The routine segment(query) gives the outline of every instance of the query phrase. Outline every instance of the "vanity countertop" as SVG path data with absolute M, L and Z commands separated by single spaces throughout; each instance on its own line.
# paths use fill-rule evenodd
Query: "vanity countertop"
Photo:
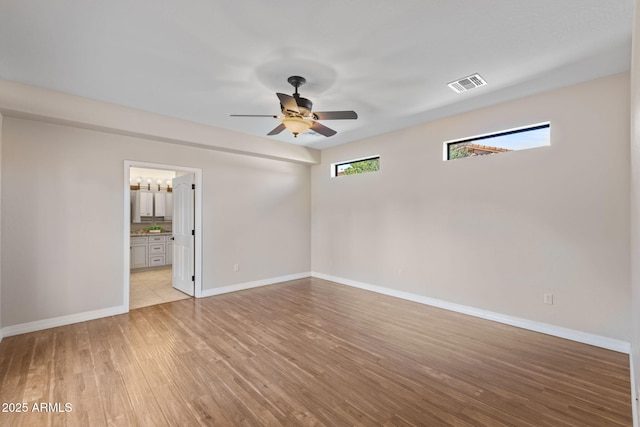
M 130 233 L 131 236 L 136 236 L 134 237 L 143 236 L 156 236 L 158 235 L 165 236 L 169 235 L 170 236 L 172 235 L 172 231 L 151 232 L 150 232 L 146 230 L 138 230 L 140 231 L 135 231 Z

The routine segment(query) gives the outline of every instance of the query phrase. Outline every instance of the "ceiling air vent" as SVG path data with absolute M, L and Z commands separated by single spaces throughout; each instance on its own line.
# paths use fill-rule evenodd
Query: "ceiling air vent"
M 486 81 L 478 74 L 474 74 L 449 83 L 448 82 L 448 86 L 456 92 L 459 93 L 464 92 L 477 87 L 487 85 Z

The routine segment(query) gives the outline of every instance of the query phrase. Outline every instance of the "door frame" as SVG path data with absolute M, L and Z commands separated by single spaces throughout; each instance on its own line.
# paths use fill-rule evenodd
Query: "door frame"
M 202 193 L 202 169 L 182 166 L 127 160 L 124 161 L 124 228 L 123 237 L 124 259 L 123 286 L 123 304 L 129 312 L 130 274 L 130 234 L 131 230 L 130 181 L 130 167 L 153 169 L 168 170 L 181 172 L 185 172 L 194 174 L 195 190 L 194 225 L 195 231 L 194 264 L 194 273 L 195 277 L 194 290 L 194 296 L 199 299 L 202 295 Z

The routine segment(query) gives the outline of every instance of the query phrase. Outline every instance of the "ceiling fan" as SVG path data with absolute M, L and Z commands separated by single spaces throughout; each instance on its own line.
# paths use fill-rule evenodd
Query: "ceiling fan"
M 328 120 L 357 119 L 358 117 L 355 111 L 340 111 L 312 112 L 312 102 L 308 99 L 301 97 L 298 92 L 298 88 L 306 83 L 306 79 L 299 76 L 291 76 L 286 80 L 296 89 L 292 96 L 281 93 L 275 93 L 280 101 L 280 107 L 283 115 L 279 116 L 275 115 L 230 115 L 233 117 L 272 117 L 282 120 L 280 124 L 266 135 L 277 135 L 285 129 L 287 129 L 296 137 L 300 134 L 310 130 L 314 131 L 326 137 L 334 136 L 337 132 L 330 128 L 321 124 L 316 120 Z

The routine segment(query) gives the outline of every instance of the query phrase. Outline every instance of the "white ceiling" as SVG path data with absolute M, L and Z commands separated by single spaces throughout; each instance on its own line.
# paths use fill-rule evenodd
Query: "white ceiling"
M 15 81 L 296 144 L 324 148 L 383 133 L 490 104 L 627 70 L 630 63 L 633 0 L 324 0 L 320 2 L 265 0 L 0 0 L 0 79 Z M 293 93 L 287 77 L 299 74 L 308 80 L 299 92 L 314 102 L 314 111 L 355 110 L 360 119 L 322 122 L 339 133 L 331 138 L 306 133 L 295 139 L 286 131 L 272 138 L 265 135 L 279 123 L 274 118 L 234 118 L 230 114 L 280 114 L 276 92 Z M 458 95 L 445 84 L 473 73 L 480 73 L 489 85 Z

